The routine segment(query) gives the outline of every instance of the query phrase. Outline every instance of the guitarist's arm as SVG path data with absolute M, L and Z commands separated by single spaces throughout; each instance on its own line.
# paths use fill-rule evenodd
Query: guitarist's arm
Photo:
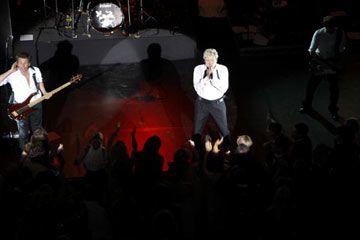
M 5 72 L 0 75 L 0 86 L 2 82 L 11 74 L 17 70 L 17 64 L 18 63 L 14 62 L 9 70 Z
M 52 94 L 51 92 L 47 92 L 46 90 L 43 82 L 40 82 L 39 85 L 39 87 L 41 91 L 45 98 L 46 99 L 47 99 L 51 98 Z

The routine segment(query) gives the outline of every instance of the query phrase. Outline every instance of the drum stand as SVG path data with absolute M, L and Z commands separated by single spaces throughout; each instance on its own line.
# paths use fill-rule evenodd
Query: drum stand
M 158 25 L 158 20 L 154 17 L 150 15 L 144 10 L 143 5 L 143 0 L 140 0 L 140 23 L 144 26 L 147 22 L 151 20 Z M 144 16 L 146 17 L 144 21 Z
M 55 10 L 54 8 L 55 13 L 54 17 L 54 21 L 52 26 L 48 26 L 47 22 L 50 15 L 49 16 L 47 11 L 48 9 L 53 10 L 47 5 L 46 0 L 43 0 L 43 15 L 45 26 L 40 28 L 40 34 L 42 30 L 48 29 L 52 29 L 56 30 L 59 35 L 62 36 L 63 36 L 59 29 L 60 20 L 61 20 L 60 14 L 58 8 L 58 0 L 56 0 L 54 1 L 55 5 Z
M 130 4 L 130 0 L 127 0 L 127 4 L 128 18 L 128 23 L 130 27 L 131 25 L 131 10 L 130 6 L 131 8 Z
M 71 20 L 71 25 L 72 33 L 71 33 L 72 38 L 77 38 L 77 35 L 75 29 L 75 17 L 74 4 L 74 0 L 71 0 L 71 10 L 72 8 L 71 14 L 72 22 Z

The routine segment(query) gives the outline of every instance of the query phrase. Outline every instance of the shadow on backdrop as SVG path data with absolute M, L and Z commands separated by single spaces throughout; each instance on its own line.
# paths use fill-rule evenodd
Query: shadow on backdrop
M 43 74 L 46 89 L 50 91 L 68 82 L 72 76 L 77 73 L 80 65 L 78 57 L 72 54 L 73 45 L 69 41 L 65 40 L 58 43 L 57 45 L 57 49 L 53 57 L 49 59 L 40 65 L 41 70 Z M 45 125 L 48 131 L 53 129 L 55 127 L 56 121 L 46 121 L 46 119 L 56 119 L 59 115 L 64 105 L 68 94 L 71 88 L 66 88 L 61 91 L 57 93 L 46 103 L 45 108 L 45 116 L 47 116 L 45 120 Z
M 161 56 L 162 49 L 160 44 L 156 43 L 151 43 L 147 49 L 148 58 L 141 61 L 140 65 L 144 76 L 145 86 L 147 88 L 143 97 L 143 100 L 162 100 L 164 109 L 173 127 L 179 127 L 180 130 L 183 126 L 182 117 L 192 119 L 192 112 L 193 106 L 192 102 L 188 97 L 181 85 L 181 81 L 180 76 L 174 64 Z M 187 136 L 187 135 L 184 131 L 184 135 Z

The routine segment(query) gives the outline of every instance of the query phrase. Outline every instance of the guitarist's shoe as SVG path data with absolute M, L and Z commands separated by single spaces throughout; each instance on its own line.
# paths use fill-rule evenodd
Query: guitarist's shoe
M 301 114 L 307 113 L 312 110 L 312 109 L 311 105 L 303 104 L 302 104 L 299 109 L 299 111 L 298 109 L 299 113 L 303 113 Z
M 331 118 L 335 121 L 339 121 L 340 117 L 338 113 L 338 109 L 340 108 L 337 107 L 330 107 L 328 108 L 330 113 Z
M 331 118 L 335 121 L 339 121 L 340 117 L 338 113 L 336 112 L 330 112 Z

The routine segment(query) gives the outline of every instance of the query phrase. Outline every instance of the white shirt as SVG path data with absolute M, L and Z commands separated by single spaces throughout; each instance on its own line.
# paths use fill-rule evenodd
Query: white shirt
M 41 97 L 42 95 L 40 90 L 38 91 L 37 87 L 33 79 L 33 73 L 35 73 L 36 80 L 37 84 L 43 81 L 41 72 L 40 72 L 39 68 L 35 67 L 31 67 L 33 68 L 29 68 L 29 84 L 25 76 L 18 70 L 16 71 L 11 74 L 0 83 L 0 86 L 4 85 L 8 83 L 10 84 L 12 89 L 14 93 L 14 99 L 16 103 L 21 103 L 26 100 L 29 96 L 30 94 L 38 92 L 30 101 L 31 102 Z
M 102 169 L 106 166 L 106 162 L 107 160 L 105 150 L 103 147 L 98 147 L 100 148 L 94 149 L 91 145 L 85 157 L 84 158 L 84 164 L 87 170 L 92 171 L 98 171 Z
M 209 100 L 215 100 L 220 98 L 224 96 L 224 95 L 228 89 L 228 84 L 229 84 L 228 80 L 229 76 L 228 70 L 226 66 L 217 63 L 213 71 L 213 78 L 209 80 L 208 76 L 203 77 L 207 68 L 205 64 L 201 64 L 194 68 L 193 77 L 193 82 L 194 88 L 198 95 L 202 98 Z
M 310 46 L 308 51 L 311 53 L 314 52 L 321 58 L 323 59 L 327 59 L 335 57 L 335 50 L 336 38 L 338 29 L 337 29 L 332 33 L 330 33 L 326 32 L 326 28 L 324 27 L 315 31 L 312 38 Z M 343 32 L 341 29 L 342 33 L 341 37 L 342 37 L 339 47 L 339 52 L 343 52 L 345 49 L 345 36 Z

